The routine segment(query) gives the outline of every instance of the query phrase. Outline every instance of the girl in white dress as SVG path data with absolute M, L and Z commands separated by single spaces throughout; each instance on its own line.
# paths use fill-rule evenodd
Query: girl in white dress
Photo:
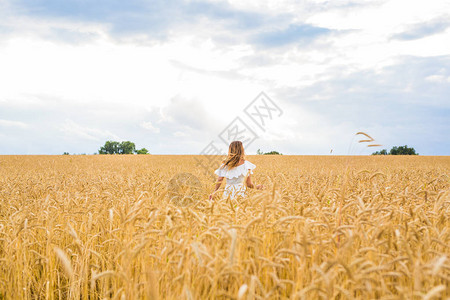
M 241 141 L 233 141 L 229 146 L 228 157 L 223 161 L 223 165 L 214 172 L 218 177 L 214 192 L 208 198 L 212 199 L 214 195 L 220 187 L 224 178 L 226 178 L 226 186 L 223 194 L 224 198 L 230 197 L 233 198 L 237 196 L 245 196 L 246 186 L 250 188 L 263 189 L 262 185 L 255 186 L 252 182 L 250 174 L 254 174 L 252 170 L 256 168 L 254 164 L 245 160 L 245 155 L 244 148 Z

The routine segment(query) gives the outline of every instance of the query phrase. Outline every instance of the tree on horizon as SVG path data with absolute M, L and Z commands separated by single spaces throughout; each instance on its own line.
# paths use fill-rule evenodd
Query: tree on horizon
M 137 150 L 135 145 L 136 144 L 130 141 L 125 141 L 119 142 L 110 140 L 105 142 L 104 146 L 101 147 L 98 151 L 99 154 L 149 154 L 148 149 L 144 148 Z
M 404 146 L 395 146 L 388 152 L 387 153 L 387 149 L 383 149 L 383 150 L 372 153 L 372 155 L 419 155 L 419 153 L 416 153 L 415 149 L 411 147 L 411 148 L 406 145 Z

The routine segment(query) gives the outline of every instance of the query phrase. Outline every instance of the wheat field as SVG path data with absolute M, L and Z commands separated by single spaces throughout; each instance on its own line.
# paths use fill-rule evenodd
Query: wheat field
M 263 191 L 250 190 L 247 198 L 235 200 L 217 198 L 208 201 L 208 194 L 213 190 L 214 180 L 198 166 L 194 156 L 120 155 L 86 156 L 0 156 L 0 299 L 377 299 L 450 299 L 450 228 L 449 157 L 389 156 L 248 156 L 248 160 L 256 164 L 253 182 L 266 186 Z M 172 188 L 167 189 L 172 178 L 181 173 L 189 173 L 197 179 L 196 188 L 184 191 L 190 198 L 174 200 Z

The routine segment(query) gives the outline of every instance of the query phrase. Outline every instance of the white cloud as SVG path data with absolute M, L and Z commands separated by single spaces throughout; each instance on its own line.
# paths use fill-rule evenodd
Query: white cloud
M 66 137 L 71 138 L 75 138 L 94 141 L 100 141 L 104 139 L 113 139 L 121 141 L 121 138 L 109 131 L 95 128 L 91 128 L 80 125 L 71 120 L 65 120 L 65 121 L 60 128 L 60 131 L 64 133 Z
M 0 119 L 0 127 L 10 127 L 21 128 L 23 129 L 28 128 L 28 124 L 25 123 L 20 121 L 15 121 Z
M 160 132 L 160 128 L 155 127 L 150 121 L 146 121 L 141 123 L 141 127 L 154 133 L 158 133 Z
M 50 94 L 57 97 L 68 98 L 78 102 L 89 102 L 93 100 L 101 102 L 121 102 L 125 99 L 133 99 L 134 103 L 156 102 L 154 99 L 168 99 L 171 94 L 171 84 L 176 78 L 177 73 L 164 58 L 163 50 L 156 48 L 137 47 L 133 45 L 116 45 L 111 42 L 100 40 L 87 45 L 76 46 L 62 45 L 40 39 L 24 37 L 17 37 L 9 41 L 5 47 L 0 48 L 0 64 L 2 68 L 0 72 L 0 80 L 4 83 L 0 97 L 20 97 L 23 93 L 38 94 Z
M 450 82 L 450 76 L 448 77 L 447 77 L 443 75 L 432 75 L 425 77 L 425 80 L 431 82 L 441 83 Z
M 176 137 L 186 137 L 188 136 L 185 132 L 179 131 L 177 131 L 172 134 Z

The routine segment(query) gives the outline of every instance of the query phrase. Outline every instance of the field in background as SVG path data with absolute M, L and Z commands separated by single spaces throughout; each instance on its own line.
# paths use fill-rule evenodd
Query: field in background
M 237 299 L 333 299 L 437 299 L 450 297 L 450 206 L 449 181 L 450 157 L 352 156 L 251 156 L 247 159 L 257 165 L 252 181 L 267 186 L 264 191 L 250 191 L 249 197 L 238 201 L 206 200 L 215 183 L 197 167 L 193 156 L 0 156 L 0 299 L 200 299 L 204 298 Z M 170 202 L 167 196 L 167 184 L 173 176 L 183 172 L 193 173 L 202 184 L 194 204 L 185 206 Z

